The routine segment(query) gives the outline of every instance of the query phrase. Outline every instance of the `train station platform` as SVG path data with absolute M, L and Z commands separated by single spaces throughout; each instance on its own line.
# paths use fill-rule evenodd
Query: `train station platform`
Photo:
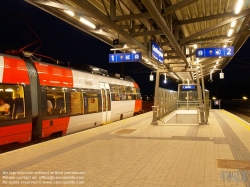
M 7 187 L 13 186 L 24 187 L 41 187 L 69 186 L 76 187 L 80 186 L 93 187 L 183 187 L 189 187 L 250 186 L 250 178 L 248 172 L 250 168 L 250 124 L 231 114 L 223 110 L 210 110 L 209 125 L 170 125 L 159 122 L 159 125 L 151 125 L 152 117 L 152 112 L 146 113 L 106 125 L 38 144 L 9 152 L 0 154 L 0 171 L 1 173 L 0 186 Z

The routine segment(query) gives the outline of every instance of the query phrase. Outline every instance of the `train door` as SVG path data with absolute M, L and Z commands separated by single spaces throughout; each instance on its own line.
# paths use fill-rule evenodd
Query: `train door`
M 111 122 L 111 109 L 110 92 L 110 88 L 108 83 L 106 83 L 100 82 L 101 91 L 102 99 L 102 124 L 108 123 Z

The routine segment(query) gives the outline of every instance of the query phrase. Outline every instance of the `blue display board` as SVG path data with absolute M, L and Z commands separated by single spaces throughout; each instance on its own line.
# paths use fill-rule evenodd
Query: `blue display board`
M 142 56 L 140 52 L 136 53 L 123 53 L 109 54 L 109 62 L 112 63 L 130 62 L 137 62 L 141 60 L 142 60 Z
M 181 90 L 185 91 L 186 90 L 196 90 L 196 85 L 182 85 L 181 88 Z
M 149 43 L 149 53 L 148 55 L 152 57 L 158 61 L 158 62 L 163 63 L 164 60 L 163 55 L 163 51 L 155 42 L 151 41 Z
M 196 51 L 196 56 L 197 58 L 201 58 L 218 57 L 229 57 L 234 56 L 234 46 L 228 46 L 224 48 L 198 48 Z

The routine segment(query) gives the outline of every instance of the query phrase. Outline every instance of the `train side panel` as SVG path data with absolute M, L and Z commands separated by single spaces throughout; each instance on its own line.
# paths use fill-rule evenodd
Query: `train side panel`
M 67 129 L 69 124 L 69 120 L 70 118 L 69 114 L 66 110 L 66 104 L 65 95 L 63 95 L 63 98 L 53 98 L 53 95 L 51 94 L 42 93 L 44 97 L 42 97 L 43 107 L 44 113 L 43 111 L 42 130 L 42 138 L 50 136 L 51 134 L 60 132 L 62 135 L 66 134 Z M 61 90 L 67 88 L 65 89 L 72 88 L 73 86 L 73 81 L 72 70 L 67 68 L 57 66 L 39 62 L 34 62 L 34 64 L 37 70 L 39 78 L 40 85 L 45 87 L 43 88 L 43 92 L 49 91 L 45 89 L 44 88 L 48 87 L 50 91 L 51 90 L 55 90 L 55 93 L 61 91 Z M 52 114 L 47 113 L 47 100 L 49 100 L 50 99 L 58 99 L 58 105 L 60 103 L 59 99 L 63 100 L 64 109 L 60 109 L 56 106 L 57 102 L 57 100 L 54 100 L 53 106 L 58 108 L 54 108 L 54 113 Z M 47 96 L 51 96 L 51 98 L 45 97 Z
M 32 131 L 32 121 L 30 109 L 17 113 L 17 108 L 21 101 L 23 106 L 24 106 L 23 110 L 31 104 L 27 102 L 30 101 L 29 96 L 28 90 L 29 90 L 28 86 L 30 82 L 26 66 L 24 61 L 17 57 L 8 56 L 4 56 L 0 55 L 0 98 L 4 99 L 6 103 L 10 105 L 10 110 L 9 114 L 5 114 L 1 113 L 0 118 L 0 145 L 4 145 L 16 142 L 22 143 L 31 141 Z

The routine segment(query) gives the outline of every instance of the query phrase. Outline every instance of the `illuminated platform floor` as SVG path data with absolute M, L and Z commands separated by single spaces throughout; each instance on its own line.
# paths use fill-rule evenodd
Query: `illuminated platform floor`
M 182 187 L 198 187 L 205 186 L 209 187 L 226 186 L 250 186 L 250 179 L 248 171 L 250 168 L 250 127 L 248 123 L 223 110 L 210 110 L 209 125 L 190 126 L 184 125 L 175 125 L 171 126 L 162 124 L 155 126 L 151 125 L 152 116 L 152 112 L 150 112 L 117 122 L 64 137 L 21 149 L 6 153 L 0 154 L 0 171 L 1 173 L 0 186 L 7 187 L 11 186 L 26 187 L 50 187 L 59 186 L 76 187 L 80 186 L 93 187 Z

